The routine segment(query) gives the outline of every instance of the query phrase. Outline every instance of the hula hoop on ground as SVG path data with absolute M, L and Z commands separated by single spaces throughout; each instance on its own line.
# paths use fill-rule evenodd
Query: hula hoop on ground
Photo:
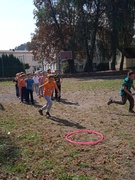
M 71 132 L 66 135 L 66 140 L 71 143 L 82 145 L 95 145 L 101 142 L 104 138 L 104 137 L 101 133 L 90 130 L 79 130 Z M 79 133 L 81 133 L 84 132 L 91 134 L 95 134 L 101 137 L 99 138 L 101 139 L 94 141 L 88 142 L 84 142 L 74 141 L 68 138 L 71 136 L 71 135 Z

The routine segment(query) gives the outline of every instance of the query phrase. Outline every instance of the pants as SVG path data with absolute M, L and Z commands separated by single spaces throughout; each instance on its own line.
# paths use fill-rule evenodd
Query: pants
M 21 101 L 22 103 L 25 98 L 26 100 L 26 87 L 22 87 L 21 90 Z
M 55 96 L 56 100 L 58 97 L 58 93 L 56 89 L 55 90 Z M 61 95 L 61 85 L 57 85 L 57 86 L 59 90 Z M 59 98 L 60 98 L 60 97 L 59 96 Z
M 117 104 L 121 105 L 125 105 L 128 99 L 130 105 L 129 106 L 129 110 L 133 110 L 134 106 L 134 98 L 131 96 L 127 94 L 128 95 L 124 95 L 120 96 L 122 97 L 122 100 L 120 101 L 113 101 L 111 102 Z
M 40 83 L 35 83 L 34 86 L 35 86 L 35 90 L 36 94 L 38 94 L 39 84 Z
M 51 108 L 53 103 L 50 96 L 48 95 L 46 95 L 44 96 L 47 102 L 46 105 L 45 105 L 40 109 L 43 110 L 47 109 L 47 112 L 49 112 Z
M 16 90 L 16 96 L 19 97 L 19 88 L 16 84 L 15 88 Z
M 26 102 L 29 103 L 29 95 L 31 98 L 31 103 L 34 104 L 33 95 L 33 91 L 30 89 L 26 89 Z

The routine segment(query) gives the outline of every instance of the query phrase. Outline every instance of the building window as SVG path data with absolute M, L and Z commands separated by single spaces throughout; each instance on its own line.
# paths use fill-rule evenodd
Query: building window
M 35 61 L 35 57 L 33 55 L 32 57 L 32 61 Z
M 79 65 L 79 70 L 83 70 L 83 65 Z
M 17 57 L 20 61 L 20 62 L 24 63 L 24 59 L 23 56 L 19 56 Z

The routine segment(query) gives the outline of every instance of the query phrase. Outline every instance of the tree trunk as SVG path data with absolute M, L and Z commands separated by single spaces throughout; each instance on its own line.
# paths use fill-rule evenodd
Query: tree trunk
M 124 53 L 122 51 L 122 56 L 120 65 L 120 69 L 118 70 L 123 71 L 124 58 Z
M 87 41 L 86 46 L 87 60 L 85 66 L 84 71 L 87 72 L 93 71 L 93 61 L 95 48 L 96 38 L 98 26 L 99 17 L 100 15 L 99 16 L 100 10 L 100 0 L 98 0 L 97 9 L 97 13 L 95 18 L 95 22 L 94 31 L 92 35 L 91 43 L 91 47 L 89 52 L 88 42 Z

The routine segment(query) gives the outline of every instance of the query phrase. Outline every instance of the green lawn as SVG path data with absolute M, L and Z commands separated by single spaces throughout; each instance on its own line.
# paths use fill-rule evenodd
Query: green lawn
M 36 106 L 21 104 L 14 94 L 14 84 L 11 82 L 0 82 L 0 102 L 4 106 L 5 111 L 0 110 L 0 180 L 18 179 L 23 180 L 27 179 L 32 180 L 91 180 L 131 180 L 135 175 L 135 171 L 134 167 L 135 161 L 135 140 L 134 136 L 135 128 L 135 116 L 128 113 L 128 104 L 124 106 L 119 106 L 113 105 L 108 107 L 107 102 L 110 96 L 115 98 L 119 98 L 119 91 L 122 80 L 100 80 L 78 79 L 64 79 L 62 87 L 62 95 L 63 101 L 59 103 L 58 102 L 54 102 L 51 113 L 54 116 L 50 119 L 48 119 L 44 116 L 40 116 L 38 113 L 39 104 Z M 93 146 L 81 146 L 68 143 L 65 139 L 65 135 L 69 132 L 78 129 L 91 129 L 100 132 L 104 135 L 104 139 L 100 144 Z M 97 138 L 88 134 L 83 137 L 87 142 Z M 82 138 L 80 135 L 72 137 L 78 140 Z M 38 96 L 34 98 L 38 101 Z

